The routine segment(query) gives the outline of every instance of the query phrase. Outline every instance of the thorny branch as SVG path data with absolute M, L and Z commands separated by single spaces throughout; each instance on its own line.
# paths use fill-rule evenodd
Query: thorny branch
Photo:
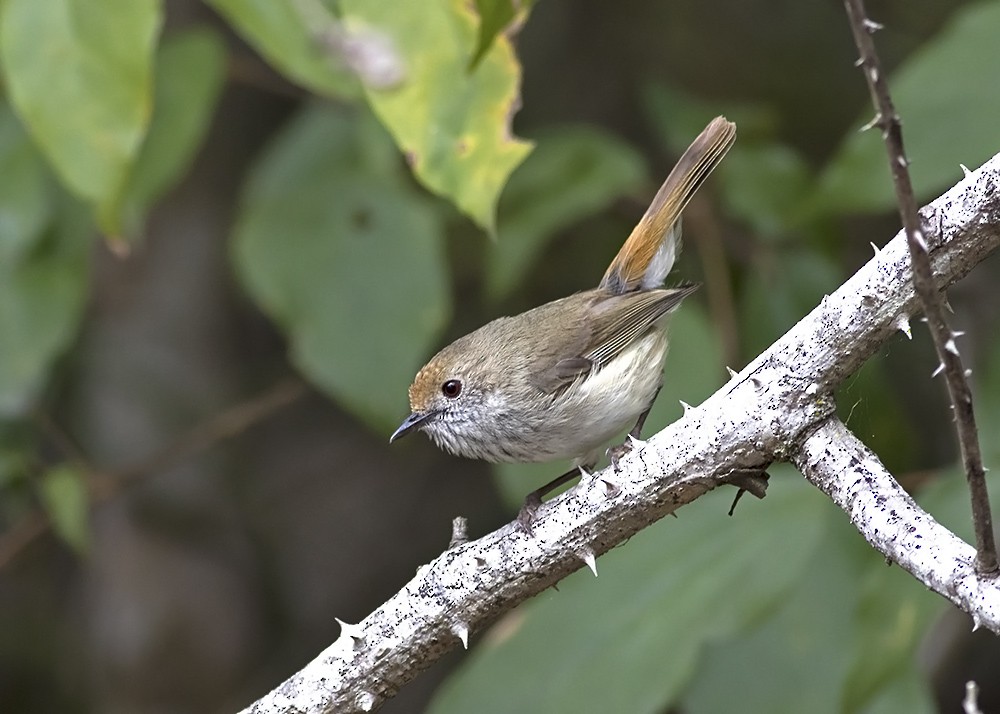
M 903 145 L 901 123 L 892 101 L 871 35 L 881 27 L 868 18 L 862 0 L 844 0 L 852 31 L 876 113 L 871 125 L 881 127 L 887 151 L 900 215 L 904 228 L 912 266 L 914 287 L 921 303 L 940 363 L 935 375 L 943 371 L 952 405 L 963 462 L 971 494 L 973 520 L 977 545 L 977 567 L 981 573 L 992 573 L 998 570 L 997 556 L 985 476 L 971 392 L 956 341 L 960 334 L 951 330 L 945 317 L 944 302 L 934 282 L 925 234 L 920 222 Z
M 984 626 L 996 632 L 1000 627 L 1000 592 L 995 579 L 980 573 L 975 566 L 975 550 L 924 512 L 885 468 L 877 457 L 837 419 L 830 419 L 808 437 L 792 461 L 808 480 L 829 496 L 849 517 L 852 523 L 873 547 L 883 553 L 889 562 L 899 562 L 916 578 L 970 614 L 976 627 Z
M 973 550 L 917 508 L 869 452 L 832 419 L 835 390 L 921 309 L 914 293 L 905 236 L 898 235 L 857 273 L 719 391 L 621 460 L 621 474 L 608 470 L 583 478 L 580 484 L 542 506 L 530 537 L 511 524 L 479 539 L 458 544 L 418 570 L 416 577 L 359 624 L 343 624 L 341 637 L 304 668 L 246 709 L 243 714 L 291 714 L 373 711 L 447 651 L 468 642 L 470 634 L 485 627 L 509 610 L 584 566 L 596 570 L 598 556 L 624 542 L 641 529 L 722 484 L 735 470 L 760 468 L 778 459 L 792 459 L 848 513 L 867 539 L 927 585 L 966 610 L 979 623 L 1000 634 L 1000 582 L 972 568 Z M 946 288 L 1000 246 L 1000 154 L 924 210 L 940 230 L 926 237 L 937 290 Z M 938 540 L 946 547 L 927 547 Z

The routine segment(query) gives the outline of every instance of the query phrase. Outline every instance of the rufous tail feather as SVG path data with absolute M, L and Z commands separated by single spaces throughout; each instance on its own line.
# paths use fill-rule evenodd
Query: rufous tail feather
M 674 230 L 683 210 L 709 174 L 718 166 L 735 141 L 736 125 L 720 116 L 713 119 L 683 154 L 656 194 L 649 207 L 608 268 L 600 285 L 619 295 L 644 287 L 653 287 L 649 283 L 661 284 L 672 265 L 675 247 L 664 243 L 677 240 L 680 231 Z M 653 281 L 647 280 L 647 273 L 655 261 L 658 274 Z M 666 262 L 655 260 L 662 249 L 669 251 Z

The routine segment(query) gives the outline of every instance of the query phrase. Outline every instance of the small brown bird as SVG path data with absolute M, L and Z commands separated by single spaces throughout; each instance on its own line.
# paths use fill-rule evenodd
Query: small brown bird
M 576 467 L 593 468 L 607 442 L 634 422 L 630 435 L 636 439 L 661 386 L 667 347 L 667 317 L 698 285 L 662 288 L 679 250 L 681 212 L 709 174 L 716 168 L 735 141 L 736 125 L 719 116 L 707 126 L 684 153 L 607 270 L 598 287 L 554 301 L 515 316 L 499 318 L 445 347 L 420 370 L 409 390 L 411 413 L 390 437 L 390 442 L 420 428 L 440 447 L 457 455 L 494 462 L 539 462 L 572 458 Z M 576 468 L 529 495 L 518 519 L 527 529 L 543 495 L 576 475 Z M 628 440 L 617 452 L 628 451 Z

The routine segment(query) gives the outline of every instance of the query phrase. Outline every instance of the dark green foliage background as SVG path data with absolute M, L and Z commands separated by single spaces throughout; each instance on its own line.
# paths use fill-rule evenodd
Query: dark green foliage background
M 707 396 L 831 292 L 899 229 L 880 136 L 858 130 L 872 115 L 842 9 L 835 3 L 708 2 L 437 0 L 297 0 L 1 0 L 0 5 L 0 645 L 0 712 L 234 711 L 279 683 L 338 635 L 336 620 L 362 619 L 446 545 L 452 516 L 468 515 L 473 536 L 509 521 L 522 496 L 562 466 L 491 468 L 442 455 L 420 436 L 389 448 L 386 437 L 407 411 L 406 386 L 437 347 L 474 326 L 595 284 L 678 154 L 713 115 L 723 113 L 739 125 L 738 144 L 685 216 L 685 252 L 672 279 L 706 283 L 674 319 L 666 385 L 648 424 L 656 430 Z M 967 678 L 983 684 L 982 709 L 1000 705 L 997 641 L 871 550 L 838 511 L 788 467 L 776 466 L 768 498 L 725 516 L 730 493 L 711 494 L 599 560 L 599 579 L 584 571 L 525 605 L 412 683 L 384 712 L 957 712 Z M 876 35 L 903 124 L 918 200 L 927 202 L 1000 150 L 1000 1 L 907 4 L 885 0 L 868 8 L 887 27 Z M 916 320 L 912 341 L 897 335 L 837 395 L 842 416 L 935 517 L 968 538 L 967 500 L 932 348 Z M 1000 462 L 1000 298 L 997 259 L 991 259 L 949 292 L 964 357 L 971 366 L 987 466 Z M 324 53 L 316 36 L 339 28 L 393 38 L 404 81 L 387 89 L 351 71 L 351 56 Z M 308 394 L 228 438 L 219 438 L 213 418 L 294 375 L 308 383 Z

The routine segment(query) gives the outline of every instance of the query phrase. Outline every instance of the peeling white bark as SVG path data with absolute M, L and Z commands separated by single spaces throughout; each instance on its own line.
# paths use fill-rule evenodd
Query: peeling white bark
M 970 577 L 971 550 L 913 506 L 871 455 L 855 450 L 844 429 L 828 419 L 834 410 L 832 391 L 905 324 L 916 310 L 905 237 L 900 233 L 851 279 L 710 398 L 621 460 L 622 473 L 604 470 L 542 507 L 531 538 L 511 525 L 451 549 L 423 567 L 404 588 L 278 688 L 244 711 L 257 714 L 371 711 L 441 655 L 524 600 L 540 592 L 655 521 L 721 484 L 733 469 L 763 466 L 778 460 L 793 460 L 846 510 L 864 536 L 924 582 L 958 604 L 982 624 L 998 632 L 996 583 Z M 1000 159 L 998 155 L 922 211 L 935 276 L 942 287 L 961 278 L 1000 244 Z M 884 541 L 885 535 L 864 530 L 883 526 L 872 509 L 907 514 L 906 526 L 918 529 Z M 858 484 L 878 474 L 877 489 L 865 491 Z

